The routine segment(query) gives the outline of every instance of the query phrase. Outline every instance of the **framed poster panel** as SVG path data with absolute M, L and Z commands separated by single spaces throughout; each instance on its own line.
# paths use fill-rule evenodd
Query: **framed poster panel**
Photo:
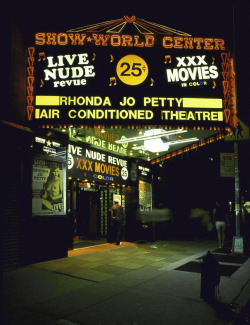
M 32 216 L 51 216 L 66 215 L 66 165 L 62 163 L 48 160 L 40 158 L 34 158 L 32 168 Z

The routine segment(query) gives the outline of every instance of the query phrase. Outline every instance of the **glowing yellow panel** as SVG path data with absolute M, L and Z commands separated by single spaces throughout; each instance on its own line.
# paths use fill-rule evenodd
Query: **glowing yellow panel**
M 183 107 L 186 108 L 217 108 L 215 109 L 221 108 L 222 110 L 223 106 L 222 99 L 210 98 L 183 98 Z
M 223 121 L 223 112 L 218 112 L 218 121 Z
M 59 106 L 59 96 L 36 96 L 36 105 L 42 105 L 47 106 L 45 105 L 55 106 Z

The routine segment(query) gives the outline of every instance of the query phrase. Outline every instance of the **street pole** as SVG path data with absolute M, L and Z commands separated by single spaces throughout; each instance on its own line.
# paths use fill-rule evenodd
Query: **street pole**
M 238 146 L 238 142 L 236 139 L 234 142 L 234 165 L 235 171 L 234 169 L 235 179 L 235 220 L 236 234 L 233 238 L 232 252 L 235 254 L 244 254 L 243 237 L 240 237 L 241 215 L 240 193 L 240 182 L 239 171 Z M 235 65 L 236 81 L 237 79 L 236 66 L 236 48 L 235 44 L 236 40 L 235 33 L 236 23 L 235 19 L 236 13 L 236 8 L 234 2 L 233 5 L 233 57 Z M 236 98 L 236 103 L 237 101 L 237 80 L 235 86 Z
M 240 236 L 241 216 L 241 212 L 242 212 L 241 208 L 240 195 L 240 178 L 239 174 L 240 174 L 239 170 L 238 149 L 238 142 L 234 140 L 234 159 L 235 187 L 235 228 L 236 234 L 233 238 L 233 245 L 232 250 L 233 254 L 243 254 L 244 252 L 244 244 L 243 237 Z
M 234 165 L 235 171 L 234 169 L 235 177 L 235 219 L 236 225 L 235 223 L 236 231 L 236 237 L 240 237 L 240 223 L 241 215 L 240 196 L 240 183 L 239 170 L 238 151 L 238 142 L 236 141 L 234 141 Z

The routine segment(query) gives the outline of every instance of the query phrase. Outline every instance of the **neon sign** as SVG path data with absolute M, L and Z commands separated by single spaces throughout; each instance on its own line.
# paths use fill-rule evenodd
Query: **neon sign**
M 176 82 L 183 81 L 181 82 L 194 81 L 201 81 L 204 85 L 204 80 L 208 80 L 211 79 L 215 80 L 219 77 L 218 68 L 216 65 L 211 65 L 209 66 L 206 60 L 206 55 L 201 55 L 203 56 L 199 56 L 175 57 L 178 63 L 176 68 L 170 69 L 166 69 L 167 81 L 170 82 Z M 184 86 L 184 84 L 181 85 Z
M 226 44 L 222 38 L 198 37 L 132 16 L 99 23 L 62 32 L 40 32 L 35 34 L 34 47 L 29 47 L 28 55 L 27 100 L 27 118 L 38 125 L 51 125 L 74 124 L 94 126 L 99 125 L 107 127 L 114 125 L 121 127 L 128 127 L 130 123 L 134 125 L 158 125 L 178 127 L 183 125 L 192 128 L 196 127 L 198 122 L 200 127 L 225 127 L 229 124 L 233 126 L 236 119 L 236 112 L 234 94 L 235 89 L 231 55 L 226 52 Z M 131 34 L 123 33 L 124 29 L 129 23 L 131 28 Z
M 70 45 L 77 46 L 85 46 L 90 43 L 95 46 L 101 46 L 105 47 L 109 46 L 114 47 L 124 47 L 151 48 L 156 46 L 156 38 L 152 35 L 115 35 L 93 34 L 89 35 L 85 34 L 71 33 L 37 33 L 35 36 L 35 45 L 42 46 L 66 46 Z M 223 39 L 213 38 L 203 38 L 199 37 L 195 38 L 189 37 L 174 37 L 164 36 L 161 42 L 162 48 L 169 49 L 186 49 L 191 50 L 195 49 L 202 50 L 225 50 L 225 42 Z
M 105 152 L 90 149 L 86 147 L 77 145 L 77 144 L 70 143 L 68 147 L 68 175 L 71 177 L 83 179 L 84 178 L 88 178 L 88 180 L 95 180 L 114 181 L 126 183 L 128 181 L 129 177 L 128 161 L 120 157 L 109 154 Z
M 81 54 L 65 55 L 60 55 L 56 57 L 51 56 L 47 57 L 48 64 L 47 65 L 47 69 L 44 69 L 44 80 L 48 81 L 52 80 L 53 84 L 53 87 L 78 86 L 85 85 L 87 82 L 87 78 L 95 76 L 94 66 L 89 64 L 88 53 L 79 53 Z M 84 77 L 84 79 L 80 78 Z M 66 66 L 69 65 L 69 67 Z

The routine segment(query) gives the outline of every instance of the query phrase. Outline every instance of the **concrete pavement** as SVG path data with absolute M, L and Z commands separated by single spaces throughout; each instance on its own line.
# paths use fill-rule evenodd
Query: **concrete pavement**
M 220 308 L 210 305 L 200 298 L 200 272 L 195 271 L 176 269 L 190 262 L 192 267 L 196 265 L 200 257 L 206 254 L 208 250 L 215 251 L 217 247 L 217 242 L 213 240 L 202 240 L 188 241 L 168 240 L 166 241 L 157 241 L 153 247 L 150 243 L 124 243 L 120 246 L 107 245 L 105 250 L 103 245 L 95 250 L 87 248 L 79 250 L 79 255 L 5 270 L 3 274 L 4 300 L 4 325 L 114 325 L 150 325 L 154 324 L 161 325 L 213 325 L 233 324 L 235 314 L 240 312 L 241 307 L 245 306 L 250 296 L 250 259 L 236 263 L 222 262 L 226 276 L 221 276 L 218 299 L 220 303 Z M 234 265 L 238 269 L 231 274 L 227 272 Z M 229 252 L 220 252 L 226 256 Z

